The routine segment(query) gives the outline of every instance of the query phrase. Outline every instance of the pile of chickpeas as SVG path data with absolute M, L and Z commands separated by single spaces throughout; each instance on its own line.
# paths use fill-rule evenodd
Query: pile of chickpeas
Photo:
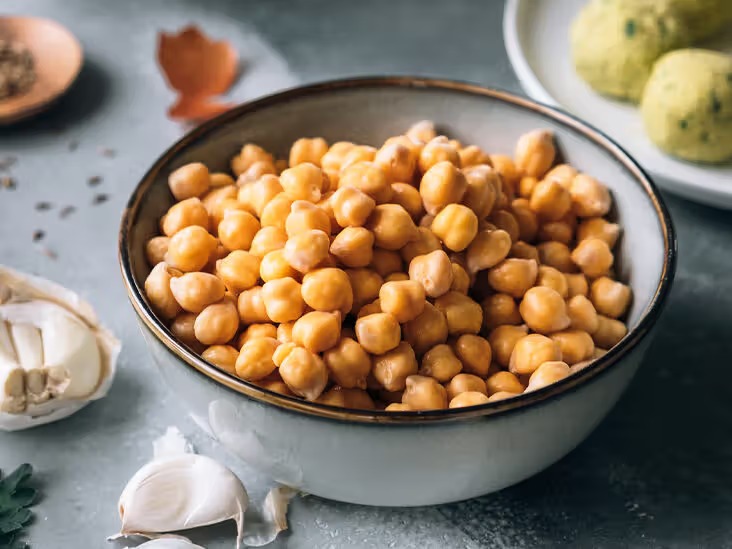
M 378 148 L 343 141 L 330 145 L 322 138 L 300 138 L 291 147 L 288 160 L 278 160 L 256 144 L 246 144 L 231 161 L 231 173 L 211 173 L 203 163 L 186 164 L 170 174 L 169 185 L 176 202 L 160 220 L 161 233 L 147 242 L 147 256 L 152 269 L 144 285 L 149 302 L 177 338 L 212 364 L 268 390 L 336 407 L 409 411 L 467 407 L 504 399 L 547 386 L 585 367 L 626 336 L 623 319 L 631 300 L 631 288 L 613 278 L 614 249 L 621 227 L 605 218 L 611 207 L 611 196 L 604 184 L 567 164 L 555 165 L 555 145 L 550 131 L 534 130 L 519 137 L 513 157 L 495 154 L 437 135 L 433 123 L 423 120 Z

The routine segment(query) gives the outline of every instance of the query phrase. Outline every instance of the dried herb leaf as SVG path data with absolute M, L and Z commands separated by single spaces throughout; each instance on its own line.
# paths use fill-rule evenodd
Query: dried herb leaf
M 18 537 L 33 518 L 33 514 L 28 508 L 37 501 L 37 491 L 27 485 L 33 471 L 29 464 L 23 464 L 12 473 L 0 481 L 0 547 L 12 549 L 19 549 L 27 545 L 23 542 L 19 541 Z

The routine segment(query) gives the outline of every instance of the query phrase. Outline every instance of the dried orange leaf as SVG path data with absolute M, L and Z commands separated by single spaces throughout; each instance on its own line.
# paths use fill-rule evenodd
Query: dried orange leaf
M 180 93 L 179 101 L 169 110 L 169 115 L 176 118 L 193 119 L 207 118 L 226 110 L 228 106 L 213 102 L 209 98 L 226 92 L 232 84 L 237 74 L 238 56 L 232 45 L 225 41 L 214 41 L 201 32 L 196 26 L 189 26 L 176 34 L 160 33 L 158 41 L 158 61 L 169 85 Z

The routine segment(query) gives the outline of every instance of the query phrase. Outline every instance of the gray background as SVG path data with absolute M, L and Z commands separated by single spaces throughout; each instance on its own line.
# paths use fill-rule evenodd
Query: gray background
M 0 190 L 0 262 L 41 274 L 80 291 L 95 304 L 101 316 L 124 342 L 118 377 L 109 396 L 60 424 L 14 434 L 0 434 L 0 467 L 7 470 L 25 461 L 33 462 L 44 497 L 28 539 L 36 549 L 104 548 L 104 537 L 117 529 L 116 501 L 128 477 L 150 457 L 151 441 L 173 423 L 192 438 L 200 451 L 228 462 L 246 482 L 254 499 L 261 498 L 269 481 L 233 461 L 198 431 L 154 371 L 120 282 L 116 258 L 117 221 L 129 193 L 148 165 L 184 130 L 164 117 L 172 98 L 154 64 L 155 32 L 161 28 L 173 30 L 192 20 L 214 36 L 233 39 L 248 66 L 232 96 L 236 101 L 294 83 L 360 74 L 401 73 L 450 77 L 520 91 L 501 44 L 501 2 L 401 0 L 354 2 L 331 0 L 238 2 L 233 0 L 184 1 L 2 0 L 4 13 L 29 13 L 56 18 L 75 32 L 86 47 L 87 63 L 76 86 L 52 112 L 24 125 L 0 130 L 0 156 L 16 155 L 17 191 Z M 575 452 L 540 475 L 500 493 L 457 504 L 405 510 L 367 508 L 310 498 L 295 500 L 289 516 L 291 528 L 274 546 L 303 548 L 352 547 L 732 547 L 731 337 L 732 301 L 731 215 L 667 196 L 679 235 L 680 262 L 675 288 L 648 355 L 634 383 L 608 418 Z M 229 528 L 214 528 L 195 537 L 210 548 L 231 547 Z M 48 232 L 44 244 L 59 254 L 53 261 L 30 242 L 35 228 Z M 65 220 L 58 219 L 59 208 L 73 204 L 78 210 Z M 53 211 L 36 212 L 33 205 L 43 199 L 55 204 Z M 109 201 L 93 207 L 90 203 L 95 192 L 109 193 Z M 98 174 L 105 178 L 97 189 L 88 188 L 86 178 Z M 99 155 L 99 146 L 115 149 L 114 159 Z M 68 151 L 73 140 L 80 142 L 77 151 Z

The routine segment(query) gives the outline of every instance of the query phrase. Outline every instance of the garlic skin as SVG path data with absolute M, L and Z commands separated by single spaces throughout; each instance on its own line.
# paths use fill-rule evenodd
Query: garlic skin
M 59 420 L 73 414 L 91 401 L 104 397 L 111 386 L 120 349 L 120 342 L 99 323 L 91 306 L 72 291 L 50 281 L 21 273 L 0 265 L 0 430 L 11 431 L 25 429 Z
M 120 496 L 119 509 L 122 525 L 118 536 L 137 535 L 154 537 L 158 534 L 210 525 L 233 519 L 237 525 L 237 547 L 240 547 L 244 532 L 244 514 L 249 502 L 247 493 L 242 483 L 231 471 L 211 458 L 194 454 L 183 454 L 176 456 L 155 459 L 142 467 L 130 480 Z
M 195 545 L 185 538 L 174 536 L 169 537 L 162 537 L 149 541 L 137 546 L 136 549 L 206 549 L 198 545 Z

